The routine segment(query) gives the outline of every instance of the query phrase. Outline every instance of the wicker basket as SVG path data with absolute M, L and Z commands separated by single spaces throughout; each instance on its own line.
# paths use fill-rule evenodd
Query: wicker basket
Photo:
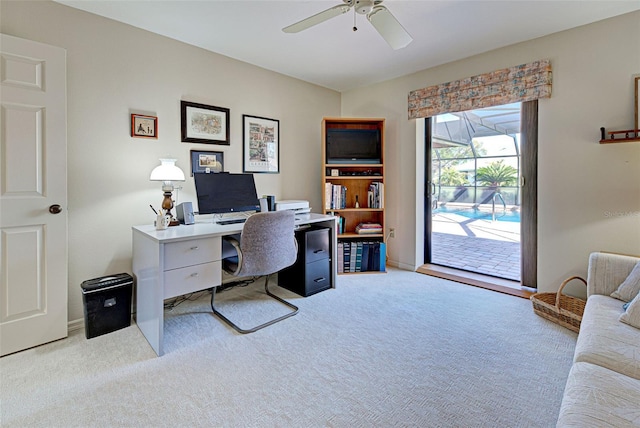
M 586 286 L 586 282 L 583 278 L 576 276 L 572 276 L 563 281 L 557 293 L 538 293 L 531 296 L 530 299 L 533 304 L 533 308 L 535 313 L 547 319 L 571 330 L 575 332 L 579 332 L 580 325 L 584 311 L 586 301 L 572 296 L 563 295 L 562 291 L 566 284 L 572 280 L 577 279 L 583 282 Z

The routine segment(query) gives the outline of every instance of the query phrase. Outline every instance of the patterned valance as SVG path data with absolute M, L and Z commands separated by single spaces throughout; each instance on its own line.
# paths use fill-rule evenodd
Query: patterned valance
M 551 97 L 552 75 L 550 60 L 540 60 L 534 62 L 503 69 L 451 82 L 411 91 L 408 98 L 408 113 L 409 119 L 424 118 L 449 112 L 456 112 L 507 104 L 515 102 L 522 102 Z

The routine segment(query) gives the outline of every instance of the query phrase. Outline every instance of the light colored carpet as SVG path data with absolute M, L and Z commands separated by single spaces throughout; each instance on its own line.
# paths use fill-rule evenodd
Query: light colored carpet
M 339 276 L 338 287 L 303 299 L 274 286 L 277 293 L 290 298 L 300 307 L 300 314 L 250 335 L 239 335 L 210 314 L 209 297 L 182 304 L 166 315 L 166 355 L 158 359 L 136 326 L 87 340 L 82 331 L 73 332 L 69 338 L 0 359 L 0 424 L 4 427 L 44 426 L 49 427 L 190 427 L 194 426 L 255 427 L 554 427 L 575 346 L 576 334 L 534 315 L 530 301 L 407 271 L 393 270 L 386 274 Z M 222 300 L 232 300 L 233 293 L 244 289 L 221 293 Z M 239 306 L 232 302 L 229 314 Z

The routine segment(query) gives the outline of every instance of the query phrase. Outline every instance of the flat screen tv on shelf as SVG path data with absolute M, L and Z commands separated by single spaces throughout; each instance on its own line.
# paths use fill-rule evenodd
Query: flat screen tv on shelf
M 355 129 L 331 128 L 326 130 L 326 164 L 377 164 L 381 163 L 382 156 L 381 151 L 381 138 L 379 129 Z

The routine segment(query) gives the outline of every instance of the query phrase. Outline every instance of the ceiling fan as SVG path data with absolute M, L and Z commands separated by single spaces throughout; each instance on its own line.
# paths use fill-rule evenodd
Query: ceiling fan
M 347 13 L 353 7 L 355 13 L 366 16 L 368 20 L 383 38 L 394 50 L 402 48 L 408 45 L 413 39 L 386 7 L 381 4 L 383 0 L 343 0 L 344 4 L 338 5 L 283 28 L 282 31 L 286 33 L 296 33 L 321 23 L 339 15 Z M 355 24 L 355 14 L 353 31 L 357 31 Z

